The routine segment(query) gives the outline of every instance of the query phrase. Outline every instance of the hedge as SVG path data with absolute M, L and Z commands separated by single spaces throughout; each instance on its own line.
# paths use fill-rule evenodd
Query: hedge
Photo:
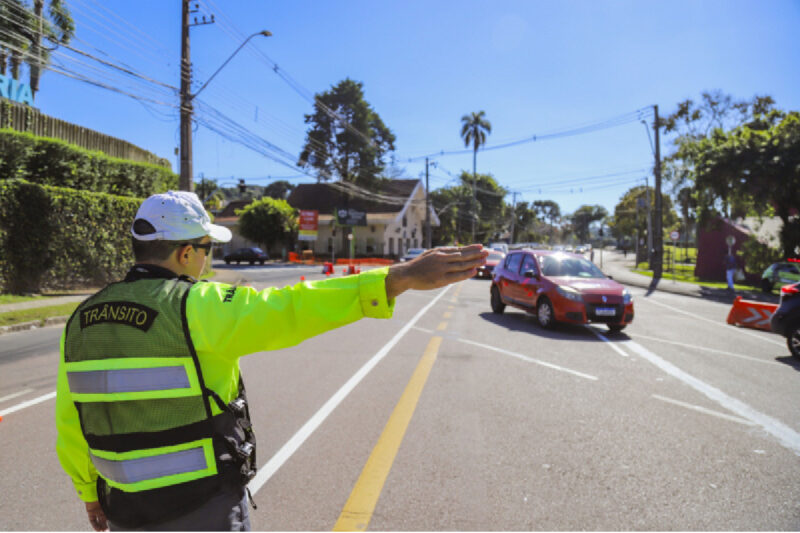
M 17 294 L 37 293 L 44 289 L 61 289 L 90 286 L 100 286 L 122 278 L 133 261 L 130 239 L 130 225 L 142 199 L 31 183 L 22 179 L 0 180 L 0 284 L 5 292 Z
M 58 139 L 42 137 L 9 129 L 0 129 L 0 176 L 7 179 L 20 178 L 32 183 L 142 198 L 154 193 L 178 188 L 178 177 L 171 170 L 154 164 L 136 162 L 110 157 L 101 152 L 84 149 Z

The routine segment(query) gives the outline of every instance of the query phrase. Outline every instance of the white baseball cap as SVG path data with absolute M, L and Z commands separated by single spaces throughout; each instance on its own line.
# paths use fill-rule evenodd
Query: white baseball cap
M 154 228 L 155 232 L 145 234 L 136 232 L 133 225 L 130 231 L 136 240 L 149 241 L 156 240 L 183 241 L 208 236 L 215 242 L 227 242 L 231 240 L 232 234 L 228 228 L 218 225 L 212 224 L 207 212 L 196 194 L 192 192 L 182 191 L 170 191 L 153 195 L 144 200 L 137 212 L 134 222 L 141 219 L 147 222 Z

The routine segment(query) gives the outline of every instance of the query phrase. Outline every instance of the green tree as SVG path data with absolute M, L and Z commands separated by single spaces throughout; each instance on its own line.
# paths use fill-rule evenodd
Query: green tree
M 598 205 L 582 205 L 569 217 L 571 222 L 573 231 L 580 242 L 585 243 L 589 241 L 590 234 L 589 227 L 592 222 L 603 220 L 608 214 L 607 210 L 602 206 Z
M 462 171 L 460 178 L 463 187 L 470 188 L 470 181 L 475 185 L 473 189 L 477 200 L 475 209 L 470 214 L 470 218 L 475 224 L 471 234 L 473 239 L 477 238 L 477 242 L 487 242 L 503 230 L 508 223 L 508 218 L 506 217 L 507 207 L 504 201 L 507 191 L 500 186 L 491 174 L 470 175 L 467 171 Z
M 608 223 L 614 237 L 620 240 L 630 240 L 634 242 L 637 237 L 646 238 L 647 232 L 647 207 L 640 205 L 640 201 L 645 202 L 650 201 L 650 212 L 654 214 L 655 192 L 653 188 L 640 185 L 631 188 L 623 196 L 615 207 L 614 214 Z M 678 224 L 679 220 L 673 208 L 672 199 L 667 195 L 662 195 L 663 226 L 665 234 Z
M 712 191 L 714 195 L 731 199 L 734 205 L 744 206 L 758 214 L 763 214 L 772 209 L 782 221 L 781 244 L 785 257 L 797 254 L 796 248 L 800 246 L 800 219 L 797 215 L 800 196 L 800 112 L 795 111 L 787 113 L 773 110 L 766 114 L 758 116 L 753 120 L 728 132 L 717 129 L 708 137 L 692 143 L 692 160 L 695 176 L 695 187 L 699 190 Z
M 41 36 L 34 39 L 31 45 L 31 52 L 27 59 L 30 69 L 30 84 L 31 90 L 34 95 L 38 92 L 42 66 L 48 65 L 50 59 L 48 47 L 42 45 L 41 38 L 46 38 L 52 42 L 62 44 L 68 44 L 75 32 L 75 25 L 68 8 L 63 0 L 48 0 L 47 5 L 47 16 L 44 15 L 45 0 L 33 0 L 33 12 L 34 36 Z M 41 20 L 41 33 L 38 27 Z
M 289 195 L 296 186 L 287 181 L 283 180 L 277 180 L 264 187 L 264 195 L 277 199 L 287 199 Z
M 441 245 L 467 242 L 469 235 L 467 231 L 471 220 L 470 212 L 471 198 L 471 188 L 462 184 L 431 191 L 430 197 L 432 205 L 440 221 L 440 226 L 433 228 L 432 235 L 432 244 Z
M 545 221 L 548 221 L 550 229 L 549 238 L 550 236 L 550 242 L 554 242 L 555 223 L 558 222 L 561 217 L 560 207 L 557 202 L 550 200 L 537 200 L 533 202 L 533 208 L 541 219 Z
M 487 134 L 491 134 L 491 124 L 485 117 L 485 111 L 481 110 L 461 117 L 462 128 L 461 129 L 461 135 L 466 147 L 472 145 L 473 153 L 473 206 L 477 211 L 477 206 L 476 189 L 477 185 L 476 162 L 476 157 L 478 149 L 486 143 Z M 475 241 L 475 222 L 473 219 L 472 226 L 472 241 Z
M 305 122 L 311 126 L 306 135 L 306 142 L 299 157 L 298 166 L 316 169 L 318 181 L 327 181 L 335 178 L 373 189 L 376 180 L 387 165 L 384 157 L 394 149 L 395 136 L 383 122 L 380 117 L 365 100 L 362 83 L 347 78 L 325 92 L 315 95 L 314 112 L 305 116 Z
M 11 74 L 14 79 L 19 79 L 19 71 L 23 58 L 27 53 L 33 38 L 32 30 L 34 17 L 22 0 L 1 0 L 0 5 L 0 30 L 2 34 L 0 49 L 0 73 L 5 75 L 9 66 L 11 70 Z
M 297 230 L 297 212 L 284 200 L 265 197 L 260 200 L 256 200 L 243 209 L 235 211 L 240 218 L 238 224 L 239 233 L 244 237 L 268 249 L 274 244 L 282 241 L 289 246 Z

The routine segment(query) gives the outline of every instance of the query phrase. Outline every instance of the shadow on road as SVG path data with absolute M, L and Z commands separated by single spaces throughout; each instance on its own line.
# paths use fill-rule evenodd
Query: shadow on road
M 557 340 L 587 342 L 603 342 L 587 328 L 582 325 L 567 324 L 561 323 L 557 324 L 553 330 L 546 330 L 540 327 L 536 318 L 532 315 L 519 311 L 507 311 L 501 315 L 490 312 L 484 312 L 479 315 L 482 319 L 512 331 L 519 331 L 531 334 L 541 338 Z M 624 332 L 614 333 L 604 331 L 600 333 L 610 341 L 631 340 Z
M 796 371 L 800 371 L 800 359 L 790 355 L 788 356 L 780 356 L 775 358 L 775 361 L 781 363 L 785 364 L 795 369 Z

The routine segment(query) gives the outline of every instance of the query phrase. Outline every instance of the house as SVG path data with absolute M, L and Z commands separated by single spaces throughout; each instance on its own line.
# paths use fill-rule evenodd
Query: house
M 287 200 L 290 205 L 297 209 L 318 211 L 318 233 L 316 241 L 300 241 L 301 246 L 313 250 L 315 255 L 327 255 L 344 256 L 349 255 L 348 228 L 341 227 L 336 224 L 335 210 L 345 208 L 366 212 L 366 226 L 352 226 L 356 256 L 398 257 L 404 254 L 409 248 L 424 247 L 425 217 L 425 190 L 420 180 L 396 179 L 383 182 L 379 191 L 371 192 L 361 188 L 356 189 L 335 183 L 300 184 L 294 189 Z M 430 211 L 430 222 L 432 227 L 441 224 L 431 206 Z
M 725 272 L 723 260 L 728 251 L 727 238 L 732 236 L 735 242 L 731 248 L 735 255 L 749 236 L 755 235 L 758 240 L 771 247 L 778 248 L 780 244 L 779 234 L 783 223 L 779 217 L 749 217 L 735 220 L 721 218 L 711 221 L 706 228 L 699 228 L 697 240 L 697 257 L 695 269 L 695 274 L 699 279 L 724 281 L 725 277 Z M 745 272 L 749 282 L 756 282 L 760 277 L 760 272 Z M 744 267 L 743 261 L 739 258 L 740 266 Z
M 237 210 L 243 209 L 254 200 L 233 200 L 227 204 L 224 208 L 215 215 L 214 223 L 228 228 L 232 233 L 232 239 L 227 243 L 218 245 L 219 250 L 216 255 L 222 256 L 242 247 L 251 247 L 259 245 L 248 240 L 241 236 L 238 232 L 237 224 L 239 217 L 236 213 Z

